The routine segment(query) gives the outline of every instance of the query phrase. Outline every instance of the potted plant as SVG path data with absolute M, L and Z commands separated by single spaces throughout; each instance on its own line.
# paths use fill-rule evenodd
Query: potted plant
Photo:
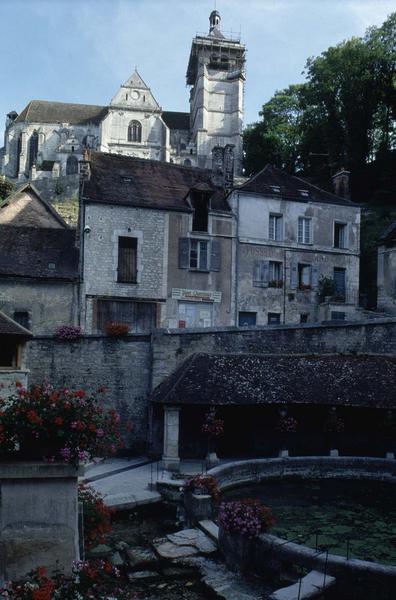
M 213 466 L 219 462 L 215 449 L 214 443 L 216 438 L 220 437 L 224 432 L 224 420 L 216 415 L 216 408 L 212 408 L 204 415 L 204 421 L 200 430 L 207 435 L 207 456 L 206 458 L 208 466 Z
M 319 288 L 318 294 L 320 302 L 324 302 L 328 299 L 332 297 L 335 292 L 335 284 L 334 280 L 330 277 L 322 275 L 319 280 L 318 286 Z
M 125 323 L 111 322 L 109 322 L 105 324 L 105 331 L 108 336 L 113 337 L 122 337 L 128 335 L 129 331 L 129 325 Z
M 221 503 L 219 511 L 219 545 L 227 564 L 230 568 L 245 571 L 254 563 L 255 557 L 255 539 L 261 534 L 268 531 L 274 524 L 275 520 L 271 508 L 263 505 L 260 500 L 248 498 L 240 500 Z

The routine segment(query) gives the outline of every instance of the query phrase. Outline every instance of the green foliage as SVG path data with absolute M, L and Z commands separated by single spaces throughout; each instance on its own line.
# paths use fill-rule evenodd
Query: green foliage
M 325 188 L 329 186 L 331 173 L 342 167 L 357 171 L 374 159 L 390 152 L 396 145 L 396 12 L 380 27 L 371 27 L 363 38 L 353 38 L 328 49 L 319 56 L 307 59 L 305 72 L 307 80 L 304 84 L 290 86 L 284 90 L 277 91 L 273 97 L 263 105 L 260 115 L 263 120 L 248 127 L 244 135 L 245 167 L 247 174 L 257 172 L 268 162 L 284 169 L 290 173 L 301 172 Z
M 0 176 L 0 200 L 2 200 L 6 198 L 13 192 L 14 188 L 14 183 L 2 176 Z

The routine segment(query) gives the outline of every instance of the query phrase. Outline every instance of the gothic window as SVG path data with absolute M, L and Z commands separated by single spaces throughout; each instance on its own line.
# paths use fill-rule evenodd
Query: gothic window
M 18 177 L 20 168 L 20 158 L 22 147 L 22 134 L 20 134 L 17 140 L 16 159 L 15 177 Z
M 128 141 L 131 142 L 136 142 L 140 143 L 141 142 L 142 132 L 141 122 L 134 120 L 132 121 L 131 121 L 128 127 Z
M 29 140 L 28 161 L 28 170 L 30 170 L 33 165 L 36 161 L 38 152 L 38 135 L 37 131 L 34 131 Z
M 67 158 L 66 167 L 66 175 L 73 175 L 78 173 L 78 160 L 76 156 L 72 155 Z

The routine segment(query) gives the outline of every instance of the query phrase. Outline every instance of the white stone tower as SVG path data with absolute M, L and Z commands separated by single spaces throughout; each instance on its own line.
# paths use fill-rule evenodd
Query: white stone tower
M 210 26 L 208 35 L 198 35 L 193 39 L 187 71 L 187 84 L 191 86 L 190 97 L 190 107 L 192 139 L 196 145 L 198 166 L 212 168 L 212 150 L 216 147 L 234 146 L 235 170 L 237 174 L 241 172 L 242 156 L 242 141 L 245 52 L 245 46 L 236 38 L 224 35 L 220 29 L 220 14 L 215 9 L 209 16 Z

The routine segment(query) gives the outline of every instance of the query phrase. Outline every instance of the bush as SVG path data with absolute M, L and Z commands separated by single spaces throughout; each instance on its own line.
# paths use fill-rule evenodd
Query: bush
M 99 388 L 98 392 L 89 394 L 82 390 L 73 391 L 66 389 L 55 389 L 47 383 L 33 386 L 30 390 L 23 389 L 19 383 L 17 394 L 0 400 L 0 458 L 5 457 L 15 460 L 40 458 L 52 462 L 58 460 L 75 465 L 96 456 L 109 456 L 122 446 L 119 423 L 120 419 L 118 413 L 113 409 L 104 409 L 99 395 L 105 388 Z
M 224 502 L 220 505 L 219 518 L 219 523 L 226 532 L 240 534 L 251 538 L 255 537 L 268 530 L 274 525 L 275 521 L 271 508 L 265 506 L 258 500 L 248 498 L 237 501 Z
M 80 339 L 82 336 L 82 332 L 80 326 L 67 325 L 63 325 L 58 327 L 55 331 L 55 337 L 64 340 L 68 340 L 70 341 Z
M 110 533 L 112 529 L 111 518 L 114 511 L 104 504 L 102 495 L 89 486 L 83 484 L 79 484 L 78 491 L 78 501 L 83 503 L 84 527 L 84 541 L 85 547 L 89 549 L 94 544 L 104 543 L 104 537 L 106 533 Z
M 124 323 L 109 322 L 105 324 L 105 331 L 108 336 L 115 337 L 119 337 L 128 335 L 129 331 L 129 325 Z

